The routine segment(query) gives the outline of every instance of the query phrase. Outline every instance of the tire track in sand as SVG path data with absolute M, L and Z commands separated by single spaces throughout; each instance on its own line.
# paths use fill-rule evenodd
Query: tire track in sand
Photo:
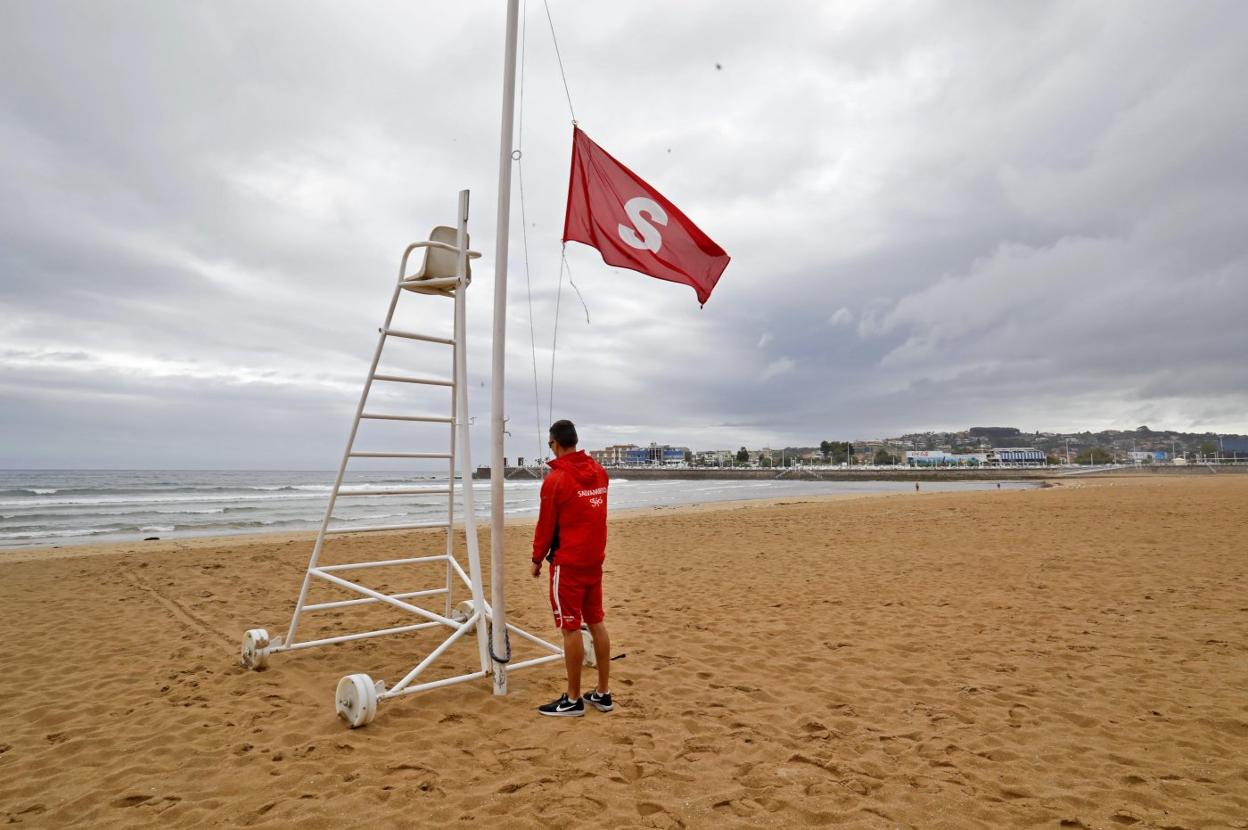
M 146 582 L 129 568 L 121 570 L 129 582 L 137 588 L 150 594 L 175 620 L 194 633 L 213 638 L 232 649 L 236 644 L 231 639 L 199 618 L 176 599 L 168 596 Z

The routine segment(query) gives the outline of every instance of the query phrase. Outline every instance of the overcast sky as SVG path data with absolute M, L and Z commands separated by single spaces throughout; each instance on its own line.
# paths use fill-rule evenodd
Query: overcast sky
M 734 258 L 704 309 L 691 289 L 603 265 L 595 250 L 571 244 L 567 257 L 590 314 L 566 287 L 561 302 L 553 413 L 577 421 L 585 446 L 658 440 L 703 449 L 804 444 L 988 424 L 1047 430 L 1151 427 L 1248 433 L 1248 95 L 1248 4 L 1241 2 L 575 2 L 550 0 L 576 115 L 586 133 L 674 201 Z M 504 3 L 6 1 L 0 8 L 0 467 L 334 468 L 406 244 L 453 220 L 457 190 L 471 188 L 476 279 L 469 293 L 474 458 L 487 462 L 489 365 Z M 551 354 L 571 122 L 542 4 L 528 3 L 522 137 L 529 278 L 514 193 L 507 353 L 510 456 L 536 454 L 550 408 Z M 406 327 L 450 325 L 449 301 L 404 297 Z M 392 367 L 420 374 L 447 374 L 444 353 L 394 350 Z M 435 437 L 394 434 L 366 439 L 391 450 Z M 446 408 L 446 394 L 410 403 L 409 409 Z

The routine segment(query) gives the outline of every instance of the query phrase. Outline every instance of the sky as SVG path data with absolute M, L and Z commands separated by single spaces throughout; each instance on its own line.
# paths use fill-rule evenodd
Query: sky
M 575 420 L 586 448 L 655 441 L 706 449 L 814 444 L 983 425 L 1049 431 L 1113 428 L 1248 432 L 1248 95 L 1248 4 L 1240 2 L 634 2 L 625 4 L 550 0 L 566 92 L 543 4 L 526 1 L 511 222 L 506 352 L 508 457 L 538 455 L 551 417 Z M 0 29 L 0 468 L 333 469 L 338 463 L 405 246 L 454 221 L 458 190 L 470 189 L 474 281 L 467 293 L 472 456 L 486 463 L 505 3 L 167 2 L 7 0 Z M 689 288 L 606 266 L 593 248 L 569 244 L 566 262 L 584 303 L 560 276 L 560 243 L 571 141 L 569 97 L 582 130 L 671 199 L 733 258 L 704 309 Z M 411 344 L 386 348 L 382 366 L 410 374 L 450 376 L 448 351 Z M 449 331 L 451 301 L 407 295 L 398 304 L 404 328 Z M 435 449 L 447 436 L 391 425 L 359 438 L 370 449 Z M 446 392 L 377 389 L 374 409 L 446 412 Z

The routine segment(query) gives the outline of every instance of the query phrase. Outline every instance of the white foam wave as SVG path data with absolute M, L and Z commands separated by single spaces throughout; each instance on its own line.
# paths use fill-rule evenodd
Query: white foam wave
M 364 516 L 344 517 L 334 516 L 335 521 L 352 522 L 371 522 L 377 520 L 391 518 L 397 518 L 411 516 L 411 512 L 406 511 L 402 512 L 381 514 L 372 514 Z
M 99 533 L 116 532 L 110 529 L 75 529 L 71 530 L 47 531 L 12 533 L 0 533 L 0 540 L 30 540 L 69 537 L 77 537 L 94 535 Z
M 163 504 L 299 500 L 319 498 L 316 494 L 303 494 L 287 492 L 281 494 L 263 495 L 252 493 L 239 493 L 228 495 L 197 495 L 126 497 L 112 496 L 88 497 L 57 499 L 35 498 L 18 501 L 8 500 L 0 502 L 0 507 L 19 508 L 91 506 Z

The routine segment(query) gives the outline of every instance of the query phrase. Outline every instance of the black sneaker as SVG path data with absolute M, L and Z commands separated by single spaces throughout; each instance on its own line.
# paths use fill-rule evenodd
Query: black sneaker
M 612 698 L 610 693 L 600 693 L 595 689 L 585 694 L 583 699 L 601 712 L 611 712 L 613 708 Z
M 568 696 L 565 692 L 558 700 L 538 707 L 539 713 L 546 716 L 561 717 L 584 717 L 585 710 L 582 698 L 578 698 L 574 701 L 569 700 Z

